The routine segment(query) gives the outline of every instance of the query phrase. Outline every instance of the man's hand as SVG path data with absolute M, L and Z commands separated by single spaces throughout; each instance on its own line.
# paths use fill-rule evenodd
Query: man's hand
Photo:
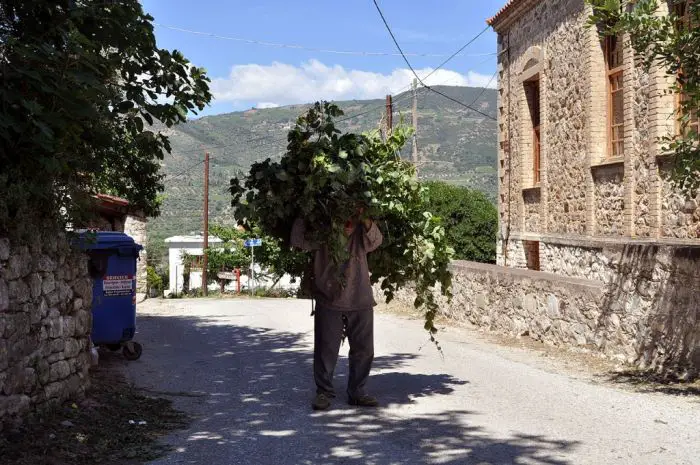
M 355 231 L 356 225 L 355 221 L 351 220 L 348 220 L 344 225 L 344 233 L 346 237 L 347 237 L 351 236 L 354 231 Z
M 368 231 L 372 226 L 373 222 L 371 218 L 366 218 L 363 220 L 363 224 L 366 230 Z

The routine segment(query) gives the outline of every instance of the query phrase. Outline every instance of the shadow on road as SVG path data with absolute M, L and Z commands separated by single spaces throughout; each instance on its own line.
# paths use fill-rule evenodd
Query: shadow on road
M 470 411 L 430 411 L 430 402 L 417 404 L 414 400 L 449 395 L 459 386 L 468 386 L 466 382 L 445 374 L 414 374 L 406 364 L 418 356 L 411 353 L 377 357 L 368 389 L 382 400 L 383 408 L 358 410 L 345 405 L 345 397 L 341 394 L 329 412 L 311 412 L 310 405 L 312 391 L 310 348 L 303 333 L 290 333 L 235 325 L 224 319 L 152 316 L 140 318 L 140 335 L 146 346 L 143 359 L 127 367 L 131 378 L 140 386 L 159 391 L 201 393 L 201 398 L 179 397 L 175 405 L 195 415 L 190 429 L 170 438 L 177 452 L 158 463 L 217 464 L 406 464 L 432 463 L 451 464 L 567 464 L 563 458 L 577 443 L 551 440 L 541 436 L 513 435 L 506 439 L 494 438 L 472 423 L 479 413 Z M 348 359 L 342 357 L 336 373 L 337 393 L 344 393 Z

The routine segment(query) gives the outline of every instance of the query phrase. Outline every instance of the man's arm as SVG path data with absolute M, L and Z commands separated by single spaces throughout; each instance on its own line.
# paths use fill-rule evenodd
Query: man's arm
M 304 221 L 302 218 L 297 218 L 294 223 L 292 229 L 290 237 L 290 244 L 294 247 L 298 248 L 305 251 L 312 251 L 318 249 L 318 245 L 313 243 L 305 238 L 306 229 Z
M 363 232 L 363 244 L 367 254 L 377 249 L 381 245 L 383 240 L 383 236 L 379 228 L 373 220 L 369 219 L 365 219 L 363 222 L 364 229 Z

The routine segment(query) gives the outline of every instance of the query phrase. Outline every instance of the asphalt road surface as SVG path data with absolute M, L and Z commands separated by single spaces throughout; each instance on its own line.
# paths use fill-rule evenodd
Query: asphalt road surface
M 141 360 L 127 364 L 127 374 L 139 387 L 171 394 L 176 406 L 194 416 L 189 428 L 165 438 L 175 450 L 154 464 L 252 465 L 321 464 L 635 464 L 700 464 L 700 399 L 653 393 L 638 393 L 549 368 L 536 356 L 489 343 L 469 329 L 449 328 L 440 335 L 444 358 L 427 342 L 421 322 L 400 316 L 378 313 L 375 319 L 376 359 L 368 390 L 383 403 L 379 409 L 364 409 L 347 406 L 344 394 L 347 377 L 347 344 L 343 345 L 336 375 L 337 398 L 330 411 L 314 412 L 309 408 L 314 392 L 311 363 L 312 321 L 309 302 L 293 300 L 151 300 L 139 305 L 137 340 L 145 345 Z

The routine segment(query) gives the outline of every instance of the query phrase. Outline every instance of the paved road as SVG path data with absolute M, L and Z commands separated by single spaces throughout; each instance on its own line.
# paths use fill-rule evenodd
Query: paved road
M 159 391 L 192 393 L 197 397 L 175 397 L 176 405 L 196 417 L 190 428 L 166 438 L 177 450 L 155 464 L 253 465 L 282 464 L 573 464 L 700 464 L 700 401 L 658 394 L 638 394 L 544 369 L 536 356 L 509 356 L 506 349 L 487 343 L 467 330 L 453 329 L 442 334 L 444 361 L 430 345 L 423 347 L 426 338 L 419 322 L 393 315 L 376 315 L 376 361 L 369 389 L 383 401 L 382 409 L 360 410 L 347 406 L 341 397 L 330 411 L 317 413 L 309 409 L 312 391 L 310 354 L 312 321 L 307 302 L 291 300 L 174 300 L 146 302 L 140 306 L 138 338 L 145 346 L 143 358 L 128 365 L 128 375 L 141 386 Z M 344 392 L 348 360 L 342 357 L 336 375 L 338 392 Z

